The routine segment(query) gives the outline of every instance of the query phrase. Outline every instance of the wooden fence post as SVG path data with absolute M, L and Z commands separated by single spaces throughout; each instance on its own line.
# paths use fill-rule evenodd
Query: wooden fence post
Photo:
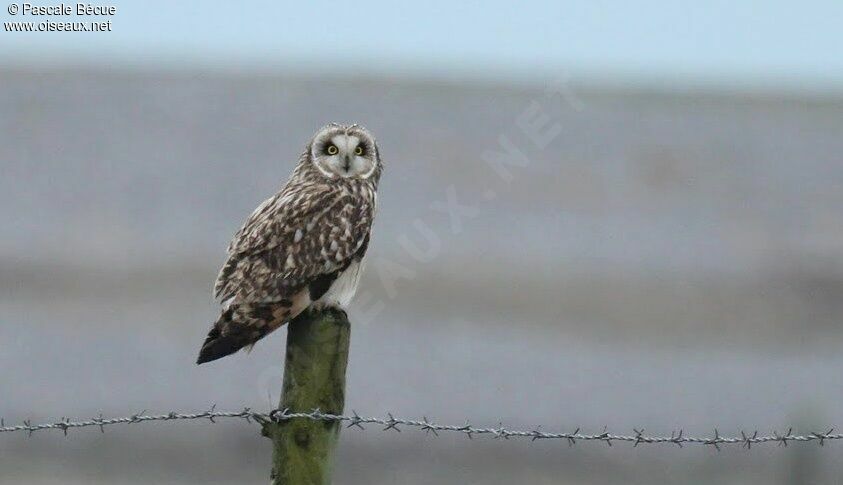
M 346 313 L 339 309 L 328 308 L 323 310 L 308 310 L 288 324 L 288 331 L 283 386 L 279 409 L 287 409 L 291 412 L 308 412 L 317 408 L 327 414 L 342 414 L 344 410 L 345 390 L 345 377 L 349 348 L 350 326 Z M 261 433 L 273 441 L 273 450 L 271 480 L 271 485 L 325 485 L 331 482 L 333 454 L 340 432 L 340 422 L 319 421 L 304 419 L 295 419 L 279 422 L 265 422 Z

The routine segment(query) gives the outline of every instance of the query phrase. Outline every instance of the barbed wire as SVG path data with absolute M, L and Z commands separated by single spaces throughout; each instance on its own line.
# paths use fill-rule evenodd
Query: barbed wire
M 832 434 L 835 429 L 794 436 L 792 428 L 785 433 L 774 432 L 761 436 L 757 430 L 750 433 L 741 430 L 740 435 L 722 436 L 716 428 L 710 437 L 686 436 L 683 430 L 673 431 L 670 436 L 646 435 L 643 429 L 633 428 L 633 434 L 613 434 L 605 426 L 601 433 L 584 433 L 578 428 L 571 432 L 544 432 L 538 427 L 532 430 L 507 429 L 501 423 L 496 427 L 476 427 L 467 422 L 463 425 L 449 425 L 432 422 L 425 417 L 421 420 L 397 418 L 390 413 L 385 417 L 363 417 L 352 411 L 352 415 L 339 415 L 322 412 L 318 409 L 307 412 L 291 412 L 287 409 L 263 413 L 253 412 L 249 407 L 239 411 L 216 411 L 215 406 L 206 411 L 194 413 L 181 413 L 175 412 L 147 415 L 144 411 L 130 416 L 111 418 L 99 417 L 81 421 L 73 421 L 65 417 L 56 422 L 34 424 L 27 420 L 20 425 L 8 426 L 0 418 L 0 433 L 25 432 L 31 436 L 34 432 L 46 430 L 62 430 L 66 436 L 68 431 L 76 428 L 99 427 L 102 432 L 109 426 L 159 421 L 190 420 L 206 420 L 214 424 L 219 419 L 253 420 L 261 424 L 299 419 L 307 419 L 317 421 L 338 421 L 349 427 L 365 429 L 364 425 L 374 425 L 383 426 L 382 431 L 402 432 L 401 427 L 417 429 L 436 436 L 441 432 L 461 433 L 471 439 L 476 435 L 489 435 L 496 439 L 522 438 L 533 441 L 548 439 L 564 440 L 571 446 L 580 441 L 594 441 L 603 442 L 610 446 L 616 442 L 630 442 L 636 447 L 640 444 L 672 444 L 681 448 L 686 444 L 710 446 L 720 450 L 721 445 L 739 445 L 750 449 L 754 444 L 775 443 L 783 447 L 792 442 L 802 443 L 815 442 L 822 446 L 827 441 L 843 440 L 843 434 Z

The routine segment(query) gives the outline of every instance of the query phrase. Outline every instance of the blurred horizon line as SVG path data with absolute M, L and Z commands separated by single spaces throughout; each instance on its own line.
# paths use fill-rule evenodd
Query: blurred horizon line
M 391 67 L 362 69 L 334 64 L 328 68 L 299 60 L 275 60 L 268 63 L 246 58 L 239 61 L 172 56 L 168 59 L 158 58 L 150 63 L 108 57 L 98 58 L 59 58 L 41 55 L 37 57 L 0 53 L 0 73 L 109 73 L 129 75 L 161 74 L 180 75 L 207 75 L 240 79 L 247 78 L 283 77 L 293 79 L 318 79 L 325 82 L 394 82 L 418 85 L 436 85 L 522 91 L 543 90 L 551 86 L 568 84 L 584 91 L 650 95 L 656 94 L 696 96 L 771 98 L 813 98 L 826 100 L 843 101 L 843 78 L 796 75 L 783 71 L 772 76 L 748 72 L 711 75 L 690 71 L 667 71 L 655 69 L 596 69 L 584 67 L 554 68 L 529 66 L 505 67 L 485 64 L 454 66 L 417 65 L 411 66 L 393 62 Z M 363 63 L 372 66 L 379 64 Z

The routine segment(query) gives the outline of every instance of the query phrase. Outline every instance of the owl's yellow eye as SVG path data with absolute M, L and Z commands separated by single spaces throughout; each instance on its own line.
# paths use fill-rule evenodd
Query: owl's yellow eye
M 338 152 L 338 148 L 334 145 L 329 145 L 327 148 L 327 153 L 330 155 L 336 155 Z
M 355 150 L 355 154 L 359 156 L 362 155 L 363 155 L 364 151 L 363 147 L 358 145 Z

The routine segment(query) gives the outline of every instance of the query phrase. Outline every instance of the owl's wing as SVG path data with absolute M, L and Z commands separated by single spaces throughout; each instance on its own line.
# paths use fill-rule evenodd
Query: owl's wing
M 215 296 L 221 301 L 255 304 L 276 302 L 286 299 L 320 276 L 333 273 L 347 265 L 351 258 L 367 241 L 373 217 L 374 208 L 357 200 L 339 188 L 328 185 L 301 185 L 282 191 L 259 206 L 236 234 L 229 248 L 229 255 L 219 274 L 215 286 Z
M 254 343 L 298 315 L 327 291 L 334 280 L 357 258 L 365 252 L 374 213 L 374 198 L 356 197 L 343 188 L 324 184 L 291 183 L 278 194 L 260 205 L 236 234 L 229 248 L 228 258 L 221 270 L 215 285 L 215 295 L 223 304 L 223 311 L 209 332 L 197 360 L 198 364 L 215 360 Z

